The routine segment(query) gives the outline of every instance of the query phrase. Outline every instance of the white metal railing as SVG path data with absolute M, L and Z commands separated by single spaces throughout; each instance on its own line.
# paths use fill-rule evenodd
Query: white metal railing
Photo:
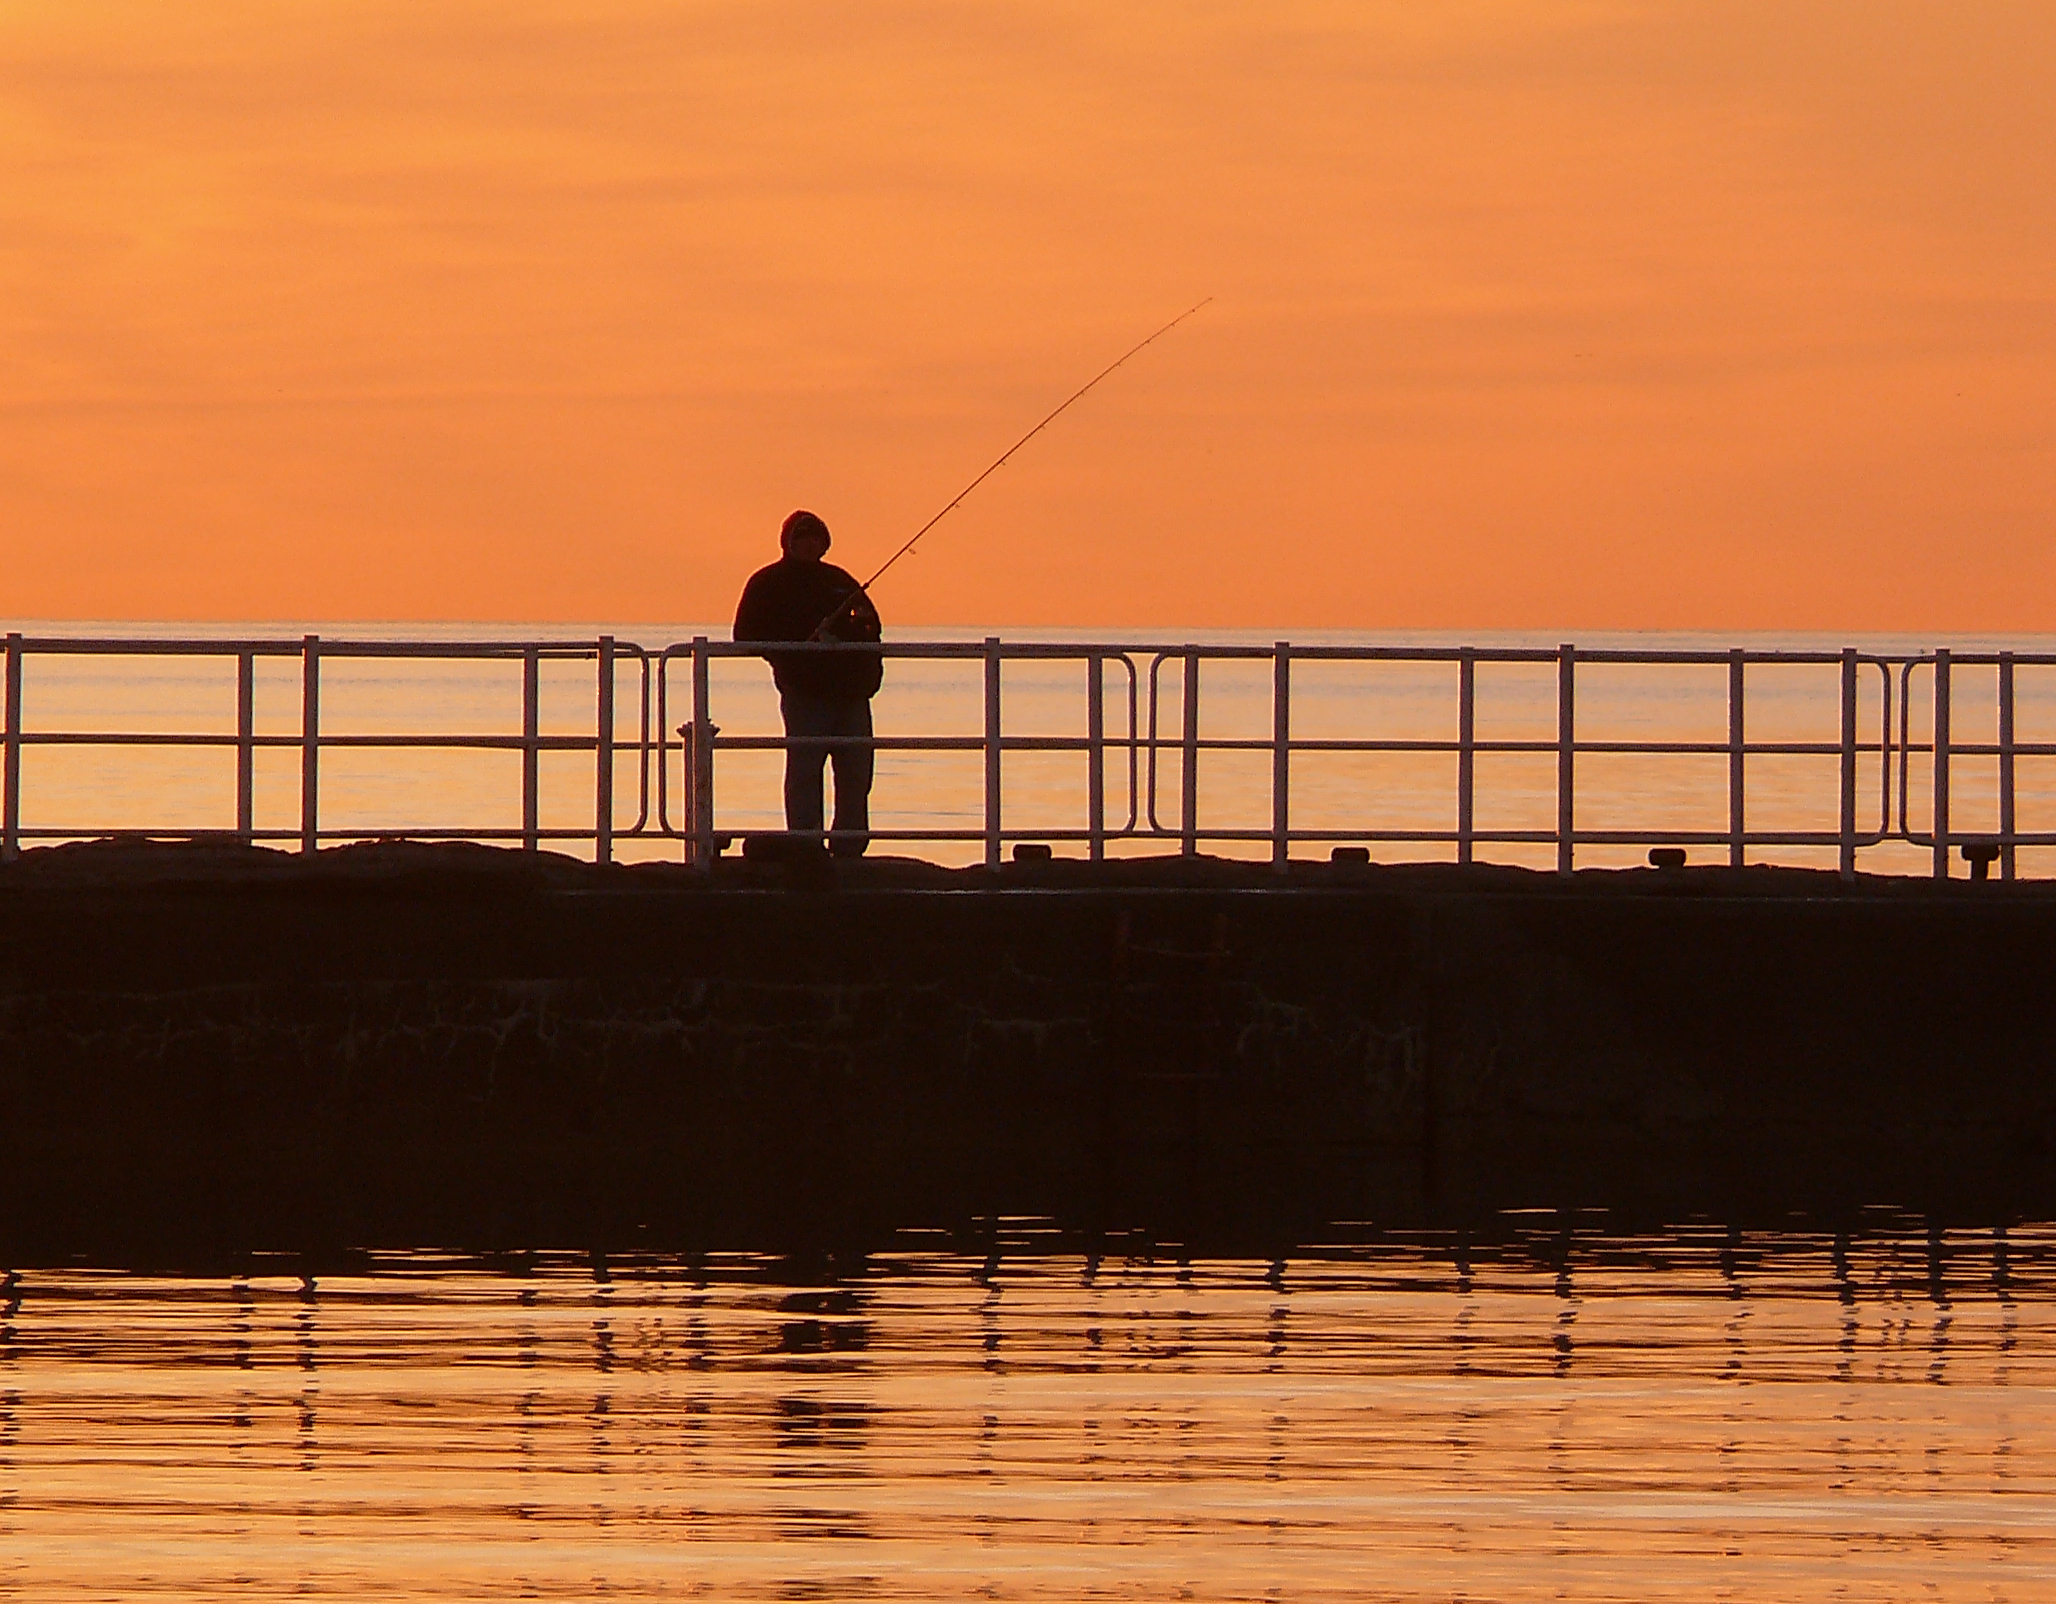
M 646 762 L 638 820 L 624 830 L 614 823 L 617 663 L 626 659 L 641 665 L 640 731 L 630 750 L 650 750 L 649 658 L 640 647 L 604 636 L 592 641 L 326 641 L 314 635 L 291 639 L 32 638 L 10 633 L 5 639 L 4 771 L 0 771 L 0 852 L 13 857 L 24 841 L 78 839 L 95 831 L 69 822 L 26 829 L 21 822 L 21 759 L 24 748 L 41 746 L 233 749 L 236 763 L 236 825 L 219 833 L 247 842 L 291 840 L 310 853 L 322 842 L 365 839 L 380 832 L 320 827 L 320 759 L 325 750 L 358 749 L 510 750 L 522 756 L 522 825 L 518 828 L 409 828 L 410 839 L 516 840 L 531 849 L 544 840 L 591 841 L 601 862 L 609 858 L 614 837 L 643 833 L 650 809 Z M 24 668 L 36 656 L 182 657 L 232 660 L 236 676 L 235 734 L 205 732 L 25 730 Z M 351 659 L 409 659 L 444 662 L 508 662 L 522 674 L 522 733 L 332 733 L 321 728 L 321 692 L 323 663 Z M 539 821 L 539 758 L 550 751 L 593 752 L 596 758 L 594 820 L 590 828 L 544 828 Z M 594 729 L 591 735 L 546 735 L 539 732 L 539 676 L 543 661 L 592 660 L 597 664 Z M 254 768 L 258 751 L 289 748 L 300 756 L 300 819 L 296 828 L 256 828 L 254 821 Z M 300 668 L 300 727 L 290 734 L 258 734 L 255 728 L 255 670 L 258 659 L 297 658 Z
M 1952 847 L 2012 879 L 2019 847 L 2056 845 L 2056 832 L 2018 828 L 2017 760 L 2056 756 L 2056 744 L 2016 739 L 2016 670 L 2056 666 L 2056 655 L 2013 653 L 1613 649 L 1009 642 L 894 642 L 875 647 L 807 645 L 778 648 L 799 653 L 880 653 L 892 660 L 957 660 L 983 669 L 983 727 L 977 734 L 872 736 L 876 751 L 981 754 L 984 810 L 975 825 L 871 829 L 875 842 L 979 844 L 990 866 L 1017 840 L 1078 842 L 1098 861 L 1114 842 L 1163 842 L 1193 856 L 1205 846 L 1262 847 L 1282 866 L 1296 845 L 1375 843 L 1447 848 L 1464 864 L 1501 845 L 1552 848 L 1557 869 L 1568 874 L 1582 846 L 1713 846 L 1735 864 L 1786 848 L 1834 849 L 1843 875 L 1854 875 L 1859 851 L 1892 840 L 1928 850 L 1936 877 L 1947 877 Z M 237 771 L 234 839 L 318 845 L 402 833 L 409 838 L 587 844 L 604 863 L 623 839 L 669 839 L 695 864 L 711 865 L 722 842 L 715 783 L 719 753 L 782 750 L 781 735 L 721 735 L 713 706 L 712 665 L 724 659 L 762 657 L 762 648 L 701 637 L 652 650 L 620 640 L 416 641 L 5 636 L 5 722 L 0 728 L 0 853 L 14 858 L 25 843 L 100 834 L 82 821 L 23 824 L 22 753 L 43 745 L 232 749 Z M 518 828 L 434 827 L 389 831 L 322 824 L 321 754 L 343 748 L 506 750 L 521 754 L 521 823 Z M 29 729 L 24 723 L 26 667 L 36 659 L 79 655 L 208 658 L 234 665 L 236 732 Z M 521 672 L 520 733 L 332 733 L 321 726 L 322 665 L 361 658 L 505 663 Z M 1455 729 L 1424 739 L 1294 736 L 1292 722 L 1294 665 L 1403 664 L 1445 669 L 1455 677 Z M 1340 827 L 1312 828 L 1293 824 L 1293 758 L 1314 753 L 1441 755 L 1455 760 L 1450 826 L 1406 829 L 1380 819 L 1374 801 Z M 1600 739 L 1578 734 L 1579 670 L 1618 665 L 1726 670 L 1726 740 Z M 1726 758 L 1726 828 L 1579 828 L 1579 759 L 1599 755 Z M 1834 741 L 1751 738 L 1750 669 L 1804 665 L 1838 670 L 1840 727 Z M 1782 756 L 1838 759 L 1836 829 L 1759 828 L 1750 820 L 1751 761 Z M 1005 818 L 1001 780 L 1008 753 L 1073 752 L 1085 757 L 1085 823 L 1079 828 L 1018 827 Z M 1008 730 L 1001 667 L 1008 662 L 1078 665 L 1087 687 L 1084 733 L 1034 736 Z M 1555 821 L 1550 828 L 1486 828 L 1478 825 L 1478 758 L 1505 753 L 1554 758 Z M 1478 733 L 1478 669 L 1517 664 L 1554 673 L 1556 729 L 1546 738 L 1489 738 Z M 1203 734 L 1201 689 L 1207 664 L 1269 665 L 1270 730 L 1254 737 Z M 1269 822 L 1235 827 L 1203 818 L 1201 775 L 1211 753 L 1269 757 Z M 541 734 L 539 716 L 541 664 L 590 661 L 595 668 L 590 733 Z M 593 756 L 591 824 L 544 826 L 539 814 L 539 758 L 549 752 Z M 255 754 L 276 747 L 298 752 L 298 827 L 256 827 L 253 802 Z M 1960 760 L 1995 758 L 1998 830 L 1979 834 L 1951 828 L 1951 776 Z M 254 666 L 265 657 L 298 660 L 300 725 L 288 734 L 256 732 Z M 1994 672 L 1996 740 L 1958 740 L 1950 719 L 1956 677 L 1966 670 Z M 625 758 L 637 773 L 638 811 L 632 823 L 616 821 L 616 769 Z M 621 665 L 636 669 L 635 735 L 622 741 L 617 726 Z M 1933 698 L 1930 739 L 1918 740 L 1910 716 L 1923 675 Z M 1927 819 L 1912 815 L 1914 759 L 1931 767 Z M 1108 763 L 1122 771 L 1127 805 L 1118 819 L 1108 815 Z M 1859 690 L 1875 676 L 1876 736 L 1864 738 Z M 1169 680 L 1177 693 L 1179 730 L 1163 732 Z M 1106 722 L 1108 677 L 1115 682 L 1116 729 Z M 682 697 L 672 691 L 674 664 L 690 676 Z M 1175 810 L 1163 780 L 1167 767 L 1178 772 Z M 858 738 L 816 738 L 816 749 L 856 743 Z M 674 706 L 687 713 L 672 737 Z

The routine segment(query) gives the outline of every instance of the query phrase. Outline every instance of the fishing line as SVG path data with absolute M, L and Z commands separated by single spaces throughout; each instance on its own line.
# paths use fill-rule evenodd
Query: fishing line
M 818 640 L 830 622 L 839 617 L 850 604 L 863 595 L 904 556 L 911 552 L 920 540 L 1006 462 L 1064 412 L 1141 351 L 1211 302 L 1210 295 L 1166 323 L 1120 356 L 1040 420 L 950 500 L 830 613 L 815 631 Z

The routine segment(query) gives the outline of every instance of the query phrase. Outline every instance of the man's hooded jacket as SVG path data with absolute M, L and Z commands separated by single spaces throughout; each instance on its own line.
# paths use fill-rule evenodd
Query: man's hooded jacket
M 834 619 L 821 638 L 856 643 L 877 643 L 882 637 L 881 620 L 859 581 L 845 570 L 824 561 L 805 562 L 786 557 L 758 571 L 748 581 L 739 602 L 732 635 L 737 642 L 803 642 L 812 639 L 832 613 Z M 779 692 L 837 699 L 865 699 L 875 694 L 882 681 L 882 656 L 871 653 L 766 653 Z

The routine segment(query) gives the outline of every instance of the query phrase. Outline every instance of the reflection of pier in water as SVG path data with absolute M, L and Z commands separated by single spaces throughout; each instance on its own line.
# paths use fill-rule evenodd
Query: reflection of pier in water
M 582 1585 L 848 1589 L 890 1569 L 903 1597 L 957 1596 L 965 1565 L 1057 1564 L 1065 1582 L 1189 1583 L 1199 1598 L 1237 1596 L 1253 1580 L 1298 1587 L 1434 1581 L 1454 1552 L 1500 1570 L 1505 1597 L 1623 1585 L 1652 1552 L 1667 1555 L 1656 1597 L 1681 1598 L 1780 1566 L 1781 1597 L 1825 1598 L 1858 1567 L 1911 1564 L 1948 1591 L 2038 1576 L 2056 1557 L 2035 1510 L 2055 1474 L 2056 1240 L 2046 1227 L 1969 1231 L 1878 1216 L 1842 1232 L 1756 1232 L 1718 1226 L 1610 1236 L 1589 1216 L 1510 1216 L 1488 1233 L 1384 1234 L 1250 1260 L 1188 1259 L 1131 1239 L 1070 1252 L 1046 1221 L 990 1222 L 988 1239 L 951 1252 L 918 1235 L 881 1253 L 829 1261 L 750 1255 L 535 1255 L 511 1269 L 437 1255 L 376 1255 L 305 1278 L 288 1260 L 219 1281 L 51 1268 L 11 1277 L 0 1312 L 0 1523 L 16 1573 L 90 1588 L 149 1559 L 165 1597 L 205 1597 L 224 1560 L 214 1537 L 233 1516 L 239 1572 L 324 1587 Z M 1170 1530 L 1206 1544 L 1206 1576 L 1191 1575 Z

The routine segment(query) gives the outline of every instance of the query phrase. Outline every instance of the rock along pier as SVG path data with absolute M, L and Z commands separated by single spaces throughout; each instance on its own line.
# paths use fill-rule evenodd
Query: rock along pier
M 346 1250 L 353 1247 L 863 1247 L 910 1227 L 963 1230 L 1016 1216 L 1227 1251 L 1314 1239 L 1339 1220 L 1408 1229 L 1472 1227 L 1510 1209 L 1604 1210 L 1612 1221 L 1837 1221 L 1884 1204 L 1971 1224 L 2056 1215 L 2056 884 L 1859 880 L 1770 868 L 1588 871 L 1566 878 L 1509 869 L 1145 860 L 951 871 L 899 859 L 810 866 L 722 862 L 711 876 L 471 847 L 384 843 L 297 857 L 229 844 L 105 842 L 31 851 L 0 873 L 0 1259 Z

